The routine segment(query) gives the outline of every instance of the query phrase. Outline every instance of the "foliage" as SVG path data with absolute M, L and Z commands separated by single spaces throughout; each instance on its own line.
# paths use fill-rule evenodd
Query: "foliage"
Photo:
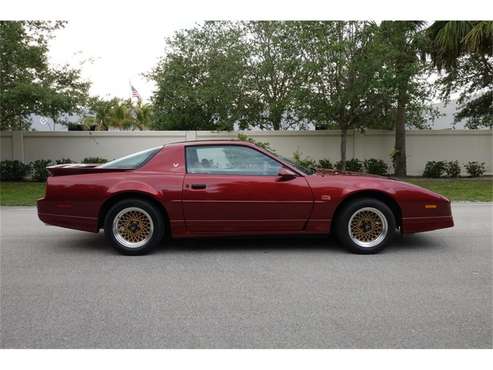
M 0 21 L 0 114 L 2 118 L 0 124 L 0 130 L 17 130 L 28 129 L 30 125 L 29 115 L 34 113 L 50 117 L 55 121 L 59 121 L 62 114 L 77 112 L 86 98 L 89 83 L 81 80 L 80 71 L 67 66 L 57 67 L 50 66 L 48 62 L 48 43 L 54 31 L 64 26 L 64 22 L 26 21 Z
M 30 166 L 20 161 L 14 160 L 4 160 L 0 162 L 0 181 L 18 181 L 23 179 L 28 174 L 30 170 Z
M 383 160 L 371 158 L 364 161 L 364 167 L 366 172 L 372 174 L 384 176 L 387 175 L 388 171 L 388 166 Z
M 246 61 L 246 68 L 244 77 L 245 83 L 245 96 L 244 100 L 250 109 L 249 109 L 239 127 L 245 128 L 254 127 L 264 129 L 278 130 L 293 127 L 298 127 L 302 120 L 299 114 L 297 114 L 296 97 L 301 85 L 304 81 L 303 70 L 303 40 L 300 36 L 299 30 L 304 26 L 304 22 L 288 21 L 253 21 L 244 23 L 242 28 L 244 44 L 248 53 Z
M 446 162 L 444 161 L 428 161 L 425 166 L 424 172 L 423 173 L 423 177 L 433 178 L 437 178 L 442 177 L 443 173 L 445 172 L 446 166 Z
M 306 168 L 310 170 L 315 170 L 317 167 L 317 162 L 313 159 L 307 156 L 308 157 L 303 158 L 303 153 L 298 150 L 296 150 L 293 154 L 293 159 L 292 157 L 293 162 L 300 166 L 301 167 Z
M 440 78 L 436 81 L 436 86 L 441 90 L 441 99 L 449 99 L 452 93 L 459 92 L 458 100 L 459 110 L 455 115 L 455 123 L 464 120 L 467 128 L 493 127 L 493 21 L 436 21 L 428 28 L 427 33 L 432 45 L 428 50 L 434 64 L 441 74 Z
M 83 119 L 83 125 L 86 129 L 99 131 L 111 128 L 118 128 L 122 130 L 142 130 L 151 127 L 153 111 L 151 105 L 143 103 L 140 100 L 135 103 L 130 99 L 125 100 L 117 98 L 113 98 L 108 100 L 98 97 L 92 97 L 88 99 L 87 110 L 88 111 Z
M 381 45 L 384 66 L 382 78 L 382 94 L 386 96 L 385 103 L 383 107 L 389 114 L 384 115 L 383 124 L 395 130 L 394 156 L 393 161 L 395 173 L 400 176 L 405 176 L 407 171 L 406 158 L 406 126 L 413 126 L 424 129 L 438 115 L 438 111 L 432 107 L 432 88 L 427 75 L 429 68 L 426 59 L 420 57 L 422 51 L 427 45 L 427 39 L 421 31 L 424 22 L 418 21 L 383 21 L 380 26 L 376 42 Z
M 356 172 L 361 172 L 363 168 L 363 162 L 356 158 L 352 158 L 354 159 L 347 160 L 344 168 L 342 161 L 338 161 L 336 164 L 336 168 L 339 170 L 344 170 Z
M 375 107 L 380 104 L 378 94 L 369 93 L 378 89 L 375 82 L 382 65 L 372 41 L 376 31 L 376 27 L 373 23 L 365 22 L 331 22 L 306 22 L 300 31 L 303 42 L 303 50 L 306 60 L 304 64 L 305 76 L 305 82 L 298 96 L 299 109 L 305 118 L 316 123 L 318 129 L 329 128 L 341 129 L 341 162 L 343 169 L 346 158 L 346 139 L 348 129 L 362 128 L 377 120 L 379 110 Z
M 67 164 L 74 163 L 71 159 L 67 158 L 63 158 L 58 160 L 57 161 L 56 159 L 55 164 L 59 165 L 60 164 Z
M 484 162 L 470 161 L 465 164 L 466 172 L 472 177 L 478 177 L 483 176 L 486 170 L 486 167 Z
M 251 143 L 266 150 L 270 152 L 275 153 L 275 150 L 271 147 L 269 142 L 261 142 L 257 141 L 250 137 L 249 137 L 245 134 L 239 133 L 237 136 L 238 139 L 242 141 L 246 141 Z
M 457 67 L 457 62 L 462 55 L 469 54 L 474 54 L 492 56 L 493 52 L 492 48 L 493 42 L 493 21 L 436 21 L 427 29 L 427 33 L 432 43 L 430 50 L 429 50 L 434 63 L 439 68 L 449 69 Z
M 47 168 L 49 166 L 53 164 L 54 163 L 50 160 L 36 160 L 32 162 L 31 163 L 32 174 L 32 178 L 34 181 L 45 182 L 49 174 Z
M 321 159 L 320 161 L 319 159 L 318 166 L 316 167 L 320 168 L 325 169 L 332 169 L 335 167 L 329 159 Z
M 454 178 L 459 176 L 461 172 L 461 168 L 459 163 L 456 159 L 455 161 L 450 161 L 446 162 L 445 171 L 445 172 L 448 177 L 452 177 Z
M 188 30 L 180 31 L 167 40 L 166 55 L 147 76 L 157 84 L 157 89 L 152 99 L 154 111 L 153 128 L 161 130 L 233 130 L 235 122 L 242 121 L 244 113 L 250 109 L 244 94 L 246 90 L 244 77 L 246 68 L 247 50 L 246 45 L 242 42 L 243 34 L 241 25 L 228 22 L 205 22 L 205 24 Z
M 108 160 L 104 158 L 98 157 L 85 157 L 81 162 L 81 163 L 86 164 L 102 164 L 108 162 Z

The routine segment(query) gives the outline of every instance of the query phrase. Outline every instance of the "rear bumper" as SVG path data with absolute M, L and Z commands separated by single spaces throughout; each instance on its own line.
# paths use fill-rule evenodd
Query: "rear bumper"
M 453 216 L 449 216 L 420 217 L 404 218 L 402 220 L 402 226 L 401 231 L 404 233 L 412 233 L 428 231 L 452 227 L 454 226 Z
M 56 209 L 52 206 L 51 202 L 41 198 L 37 203 L 38 218 L 46 224 L 56 226 L 78 230 L 93 232 L 98 232 L 99 230 L 97 218 L 76 216 L 58 213 Z

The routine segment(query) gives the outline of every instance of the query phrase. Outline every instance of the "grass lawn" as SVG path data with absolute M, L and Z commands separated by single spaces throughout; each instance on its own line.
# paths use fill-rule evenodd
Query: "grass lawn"
M 39 198 L 43 197 L 45 190 L 45 183 L 41 182 L 0 182 L 0 206 L 34 206 Z
M 493 177 L 487 177 L 476 179 L 463 178 L 459 179 L 429 179 L 408 177 L 401 180 L 408 182 L 424 187 L 441 194 L 452 200 L 459 201 L 493 201 Z M 0 182 L 0 206 L 35 206 L 36 200 L 40 198 L 44 195 L 45 187 L 45 183 L 29 182 Z
M 401 180 L 426 188 L 443 195 L 453 201 L 493 201 L 493 177 L 487 177 L 479 178 L 441 179 L 417 178 L 408 177 Z

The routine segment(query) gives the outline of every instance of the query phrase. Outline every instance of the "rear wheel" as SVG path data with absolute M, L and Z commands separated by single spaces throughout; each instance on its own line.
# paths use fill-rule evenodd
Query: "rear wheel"
M 336 221 L 336 234 L 340 242 L 351 251 L 355 253 L 366 254 L 376 253 L 384 249 L 391 239 L 395 231 L 396 227 L 395 217 L 389 207 L 384 203 L 378 200 L 369 198 L 365 198 L 356 200 L 344 208 L 339 215 Z
M 149 252 L 161 242 L 165 234 L 165 223 L 162 215 L 159 209 L 149 202 L 139 199 L 127 199 L 119 202 L 112 206 L 105 217 L 104 228 L 106 237 L 111 241 L 115 249 L 122 254 L 131 255 L 136 255 L 145 254 Z

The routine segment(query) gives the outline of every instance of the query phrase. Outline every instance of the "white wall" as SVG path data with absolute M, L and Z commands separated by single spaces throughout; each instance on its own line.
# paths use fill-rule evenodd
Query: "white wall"
M 147 148 L 176 141 L 230 138 L 237 138 L 237 132 L 180 131 L 115 131 L 109 132 L 0 132 L 1 159 L 16 159 L 28 162 L 38 159 L 53 159 L 69 158 L 75 161 L 79 161 L 86 157 L 96 156 L 111 159 Z M 488 175 L 493 173 L 493 132 L 489 130 L 416 130 L 407 132 L 408 175 L 421 175 L 427 160 L 459 160 L 462 164 L 468 161 L 486 162 Z M 269 131 L 243 132 L 258 141 L 267 142 L 280 154 L 289 157 L 297 150 L 317 160 L 327 158 L 334 162 L 340 159 L 340 132 L 331 130 L 329 131 L 283 131 L 277 132 Z M 361 159 L 374 158 L 382 159 L 389 163 L 394 141 L 393 132 L 373 130 L 364 133 L 355 132 L 348 135 L 347 156 Z

